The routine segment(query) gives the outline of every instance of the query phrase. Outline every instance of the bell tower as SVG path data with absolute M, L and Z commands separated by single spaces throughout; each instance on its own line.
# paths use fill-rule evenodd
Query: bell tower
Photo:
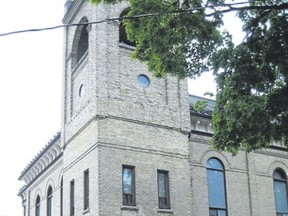
M 64 62 L 63 85 L 62 124 L 61 140 L 63 152 L 64 208 L 65 216 L 69 215 L 73 206 L 76 216 L 83 213 L 82 200 L 86 199 L 82 191 L 84 178 L 89 170 L 89 208 L 83 210 L 93 215 L 133 215 L 138 212 L 142 215 L 157 215 L 157 211 L 165 211 L 159 207 L 157 195 L 157 176 L 167 180 L 169 175 L 169 203 L 166 210 L 177 215 L 188 215 L 189 208 L 183 208 L 190 200 L 180 200 L 178 194 L 182 194 L 186 197 L 190 198 L 189 190 L 190 180 L 189 176 L 188 147 L 187 134 L 190 129 L 190 118 L 187 85 L 187 81 L 168 76 L 162 79 L 157 79 L 149 73 L 144 63 L 131 58 L 134 47 L 125 37 L 125 29 L 120 21 L 105 21 L 93 24 L 98 21 L 122 16 L 129 7 L 126 1 L 111 5 L 104 4 L 94 5 L 85 0 L 76 0 L 67 2 L 66 7 L 67 11 L 63 19 L 64 24 L 70 25 L 65 29 L 64 38 Z M 133 191 L 130 195 L 125 194 L 123 183 L 126 174 L 133 172 Z M 71 208 L 71 184 L 80 203 L 75 203 Z

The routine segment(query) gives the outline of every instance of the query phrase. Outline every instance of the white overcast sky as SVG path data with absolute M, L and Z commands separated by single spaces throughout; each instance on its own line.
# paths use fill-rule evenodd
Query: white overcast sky
M 0 98 L 1 102 L 0 111 L 0 137 L 2 149 L 0 152 L 0 170 L 1 174 L 0 183 L 0 216 L 22 216 L 21 198 L 17 196 L 18 191 L 23 184 L 17 180 L 21 172 L 26 166 L 60 129 L 61 96 L 62 56 L 63 44 L 62 46 L 63 32 L 62 28 L 57 30 L 33 33 L 26 33 L 0 37 Z M 49 0 L 45 1 L 33 0 L 0 0 L 0 33 L 30 28 L 35 28 L 52 26 L 62 24 L 62 20 L 64 9 L 64 0 Z
M 18 182 L 18 177 L 24 168 L 60 129 L 61 113 L 61 101 L 63 34 L 63 29 L 47 31 L 17 34 L 8 36 L 0 37 L 0 98 L 1 102 L 0 111 L 0 137 L 2 149 L 0 152 L 0 170 L 1 174 L 0 183 L 0 216 L 20 216 L 24 213 L 21 204 L 21 198 L 17 196 L 18 191 L 24 182 Z M 4 33 L 17 30 L 55 26 L 60 24 L 63 17 L 65 0 L 49 0 L 45 1 L 33 0 L 1 0 L 0 13 L 0 33 Z M 208 75 L 204 75 L 201 80 L 190 84 L 190 93 L 203 96 L 204 92 L 215 92 L 215 87 L 212 83 L 213 79 Z M 203 84 L 202 80 L 207 81 Z

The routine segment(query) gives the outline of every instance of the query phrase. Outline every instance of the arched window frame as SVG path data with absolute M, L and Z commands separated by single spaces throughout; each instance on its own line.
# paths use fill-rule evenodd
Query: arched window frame
M 122 11 L 119 17 L 120 18 L 119 31 L 119 42 L 120 44 L 124 44 L 129 46 L 134 47 L 136 46 L 136 43 L 134 41 L 130 41 L 128 38 L 127 33 L 126 31 L 123 17 L 127 15 L 130 9 L 131 8 L 126 8 L 126 9 Z
M 40 197 L 41 196 L 37 195 L 35 205 L 35 216 L 40 216 L 40 208 L 41 204 L 40 206 L 41 202 Z
M 215 157 L 212 157 L 207 160 L 206 167 L 207 176 L 208 196 L 209 212 L 209 216 L 228 216 L 227 205 L 226 182 L 225 173 L 225 168 L 221 160 Z M 220 204 L 219 205 L 220 196 L 222 196 L 222 203 Z M 213 184 L 213 177 L 215 181 L 215 182 L 214 186 Z M 215 175 L 218 179 L 215 180 Z M 217 192 L 216 196 L 215 197 L 215 192 Z M 222 188 L 221 190 L 221 186 L 222 184 Z
M 275 204 L 276 216 L 287 216 L 288 214 L 288 200 L 287 181 L 287 176 L 286 174 L 282 169 L 278 168 L 273 172 L 273 184 L 274 192 Z
M 73 69 L 77 67 L 83 60 L 87 55 L 89 47 L 89 40 L 88 23 L 88 19 L 85 17 L 83 17 L 79 23 L 82 25 L 78 25 L 74 36 L 72 48 L 72 67 Z
M 52 206 L 53 198 L 52 200 L 53 196 L 53 190 L 51 186 L 50 185 L 47 191 L 47 216 L 52 216 Z

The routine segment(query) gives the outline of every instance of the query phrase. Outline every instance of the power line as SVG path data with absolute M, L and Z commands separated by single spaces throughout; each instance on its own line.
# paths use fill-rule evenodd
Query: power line
M 130 17 L 126 17 L 108 18 L 98 21 L 81 23 L 73 24 L 67 24 L 54 26 L 50 27 L 40 28 L 27 29 L 23 30 L 13 31 L 5 33 L 0 33 L 0 37 L 16 34 L 24 33 L 29 32 L 35 32 L 51 30 L 61 28 L 65 28 L 73 26 L 87 25 L 92 24 L 98 24 L 111 21 L 120 21 L 124 19 L 136 19 L 149 17 L 165 15 L 166 14 L 177 14 L 182 13 L 193 12 L 203 10 L 204 10 L 208 7 L 198 7 L 196 8 L 184 9 L 180 10 L 166 11 L 154 13 L 141 14 L 132 16 Z M 247 4 L 248 2 L 246 1 L 244 2 L 232 3 L 228 5 L 236 5 Z M 222 5 L 217 5 L 222 7 L 224 6 Z
M 228 9 L 222 10 L 213 10 L 215 11 L 209 14 L 206 14 L 206 16 L 211 16 L 218 13 L 224 13 L 234 11 L 238 11 L 242 9 L 241 7 L 234 7 L 234 6 L 245 5 L 249 3 L 250 2 L 244 1 L 244 2 L 240 2 L 228 4 L 221 4 L 210 6 L 199 7 L 186 9 L 167 11 L 152 13 L 141 14 L 128 17 L 127 16 L 114 18 L 108 18 L 98 21 L 90 22 L 76 23 L 59 25 L 50 27 L 40 28 L 27 29 L 15 31 L 8 32 L 4 33 L 0 33 L 0 37 L 17 34 L 31 32 L 36 32 L 43 31 L 52 30 L 60 28 L 65 28 L 75 26 L 99 24 L 111 21 L 120 21 L 124 19 L 135 19 L 151 17 L 159 16 L 163 15 L 174 14 L 189 13 L 193 12 L 202 11 L 208 8 L 213 9 L 221 7 L 228 7 Z M 288 3 L 284 3 L 279 5 L 256 6 L 244 6 L 242 10 L 257 9 L 270 9 L 268 8 L 275 9 L 288 9 Z
M 77 26 L 93 24 L 98 24 L 111 21 L 120 21 L 124 19 L 136 19 L 149 17 L 165 15 L 166 14 L 170 14 L 174 13 L 175 14 L 197 11 L 205 9 L 202 7 L 198 7 L 200 8 L 186 9 L 180 10 L 168 11 L 153 13 L 141 14 L 128 17 L 127 16 L 114 18 L 108 18 L 98 21 L 90 22 L 76 23 L 59 25 L 50 27 L 40 28 L 27 29 L 23 30 L 13 31 L 5 33 L 0 33 L 0 37 L 5 36 L 22 33 L 30 32 L 34 32 L 51 30 L 60 28 L 64 28 L 73 26 Z

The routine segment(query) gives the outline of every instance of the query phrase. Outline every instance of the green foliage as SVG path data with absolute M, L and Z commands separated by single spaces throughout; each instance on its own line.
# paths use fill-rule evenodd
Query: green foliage
M 157 77 L 163 77 L 167 74 L 171 74 L 183 78 L 188 76 L 193 77 L 199 76 L 203 72 L 208 70 L 210 65 L 207 61 L 221 44 L 222 40 L 221 34 L 217 28 L 222 24 L 221 16 L 216 14 L 208 18 L 205 15 L 204 10 L 199 10 L 194 12 L 173 13 L 173 11 L 186 10 L 192 8 L 199 8 L 201 5 L 201 1 L 187 0 L 180 6 L 178 2 L 174 0 L 130 0 L 130 9 L 128 16 L 135 16 L 143 14 L 159 14 L 156 16 L 149 16 L 144 18 L 128 19 L 124 20 L 125 26 L 128 33 L 128 38 L 135 40 L 137 45 L 132 57 L 147 63 L 149 70 Z M 116 3 L 116 0 L 103 0 L 107 3 Z M 91 0 L 97 3 L 102 2 L 99 0 Z M 221 2 L 220 0 L 214 2 Z
M 207 101 L 205 100 L 199 100 L 197 101 L 196 101 L 193 107 L 196 112 L 202 113 L 206 110 L 207 106 Z
M 241 11 L 238 16 L 243 20 L 246 37 L 242 43 L 235 47 L 231 46 L 221 50 L 213 57 L 214 72 L 217 79 L 218 89 L 215 109 L 213 118 L 214 130 L 213 144 L 216 149 L 227 150 L 235 154 L 241 147 L 248 151 L 252 151 L 261 148 L 269 147 L 271 139 L 279 140 L 282 138 L 287 141 L 288 131 L 288 88 L 287 84 L 288 72 L 288 29 L 287 10 L 257 10 Z M 264 5 L 284 3 L 284 1 L 274 1 L 256 1 L 255 5 Z
M 126 19 L 124 21 L 129 38 L 135 40 L 136 46 L 133 57 L 147 63 L 149 69 L 156 77 L 164 77 L 167 73 L 180 77 L 198 77 L 203 71 L 213 70 L 217 81 L 216 105 L 213 114 L 214 135 L 212 144 L 214 148 L 231 152 L 235 155 L 240 148 L 249 152 L 262 148 L 268 147 L 272 138 L 276 140 L 280 139 L 288 140 L 288 87 L 287 83 L 288 75 L 288 5 L 287 0 L 252 0 L 243 4 L 232 1 L 218 0 L 185 0 L 181 1 L 169 0 L 129 0 L 131 8 L 127 16 L 131 17 L 146 14 L 152 15 L 140 18 Z M 231 34 L 219 30 L 223 24 L 222 15 L 232 11 L 238 11 L 238 17 L 243 21 L 243 30 L 247 33 L 242 43 L 236 46 L 232 43 Z M 122 0 L 102 0 L 106 3 L 117 3 Z M 89 0 L 100 4 L 101 0 Z M 199 109 L 203 108 L 204 104 L 199 104 Z

